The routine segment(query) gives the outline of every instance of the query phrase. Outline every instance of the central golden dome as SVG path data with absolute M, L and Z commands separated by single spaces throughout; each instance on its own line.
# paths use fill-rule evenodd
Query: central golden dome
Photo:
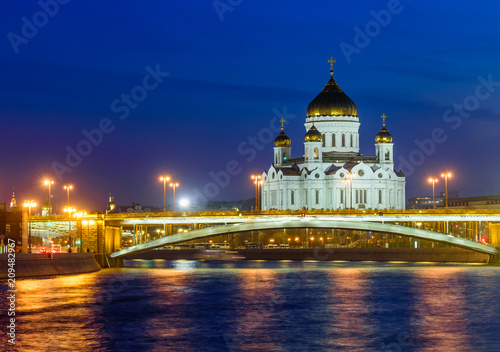
M 332 76 L 324 88 L 314 99 L 309 105 L 307 109 L 307 117 L 328 116 L 358 116 L 357 108 L 355 104 L 341 89 L 335 81 Z

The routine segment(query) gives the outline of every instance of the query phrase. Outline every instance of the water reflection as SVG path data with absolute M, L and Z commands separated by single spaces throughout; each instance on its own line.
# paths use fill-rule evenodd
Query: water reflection
M 348 268 L 329 272 L 328 278 L 331 282 L 329 312 L 332 317 L 329 327 L 329 336 L 334 347 L 337 348 L 349 348 L 357 350 L 367 349 L 374 344 L 371 337 L 374 328 L 367 319 L 372 308 L 368 299 L 371 289 L 367 273 L 363 270 L 354 268 L 349 270 Z
M 327 351 L 334 350 L 357 351 L 463 351 L 500 350 L 498 343 L 500 304 L 495 298 L 500 288 L 500 267 L 389 267 L 375 263 L 370 267 L 355 264 L 293 263 L 259 262 L 259 268 L 241 267 L 205 267 L 189 261 L 171 263 L 170 268 L 136 268 L 112 269 L 90 274 L 32 280 L 17 281 L 17 347 L 24 351 L 68 350 L 77 351 L 170 351 L 174 352 L 225 351 Z
M 425 270 L 415 270 L 415 287 L 414 315 L 410 321 L 413 337 L 420 347 L 419 351 L 472 351 L 476 349 L 471 345 L 472 339 L 469 328 L 471 323 L 468 319 L 466 293 L 463 286 L 464 276 L 468 269 L 464 268 L 432 268 Z

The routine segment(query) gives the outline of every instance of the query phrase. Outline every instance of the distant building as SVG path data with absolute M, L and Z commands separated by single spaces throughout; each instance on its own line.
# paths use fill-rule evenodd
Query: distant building
M 0 235 L 2 235 L 6 238 L 11 238 L 15 240 L 17 245 L 19 245 L 22 238 L 22 207 L 12 207 L 8 206 L 4 203 L 0 203 Z M 8 243 L 4 239 L 4 244 Z
M 413 197 L 408 199 L 408 209 L 433 209 L 433 199 L 432 195 L 430 196 L 423 196 Z M 435 206 L 436 208 L 444 205 L 445 196 L 445 192 L 440 192 L 440 194 L 435 196 Z M 458 197 L 458 191 L 454 190 L 449 192 L 449 197 Z
M 472 209 L 476 208 L 483 209 L 500 209 L 500 195 L 495 195 L 493 196 L 484 196 L 452 198 L 448 198 L 448 208 L 461 209 Z M 441 208 L 445 206 L 444 202 L 440 206 Z
M 106 213 L 138 213 L 155 212 L 159 212 L 163 211 L 163 208 L 159 208 L 154 206 L 144 206 L 138 203 L 134 203 L 134 202 L 130 205 L 115 205 L 114 201 L 114 197 L 110 195 L 108 199 L 108 203 Z
M 408 208 L 411 209 L 433 209 L 433 197 L 431 196 L 423 196 L 419 197 L 413 197 L 408 199 Z M 444 198 L 445 197 L 436 196 L 435 199 L 435 206 L 437 207 L 443 202 Z

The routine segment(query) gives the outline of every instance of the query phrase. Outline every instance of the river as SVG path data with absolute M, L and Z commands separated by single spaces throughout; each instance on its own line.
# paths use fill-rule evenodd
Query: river
M 456 351 L 500 351 L 500 266 L 472 265 L 435 265 L 356 263 L 255 262 L 236 265 L 228 264 L 201 265 L 191 261 L 169 262 L 168 268 L 128 268 L 106 269 L 96 273 L 17 281 L 16 320 L 16 346 L 9 345 L 4 332 L 0 345 L 2 350 L 35 351 L 170 351 L 174 352 L 225 351 Z M 6 331 L 5 307 L 2 308 L 2 328 Z M 146 266 L 159 266 L 146 260 Z M 7 283 L 2 282 L 4 297 Z

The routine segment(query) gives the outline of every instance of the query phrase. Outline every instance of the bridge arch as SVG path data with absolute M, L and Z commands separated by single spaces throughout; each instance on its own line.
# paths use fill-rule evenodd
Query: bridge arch
M 452 236 L 432 231 L 398 225 L 374 222 L 347 220 L 336 220 L 316 218 L 300 218 L 298 219 L 288 219 L 269 221 L 248 221 L 248 222 L 210 227 L 183 233 L 176 234 L 147 242 L 118 251 L 111 254 L 111 258 L 119 258 L 153 249 L 162 247 L 173 244 L 202 238 L 235 233 L 264 230 L 281 229 L 312 228 L 319 228 L 323 229 L 328 228 L 350 230 L 371 231 L 411 237 L 418 239 L 438 242 L 494 256 L 498 256 L 500 251 L 496 248 L 462 238 Z

